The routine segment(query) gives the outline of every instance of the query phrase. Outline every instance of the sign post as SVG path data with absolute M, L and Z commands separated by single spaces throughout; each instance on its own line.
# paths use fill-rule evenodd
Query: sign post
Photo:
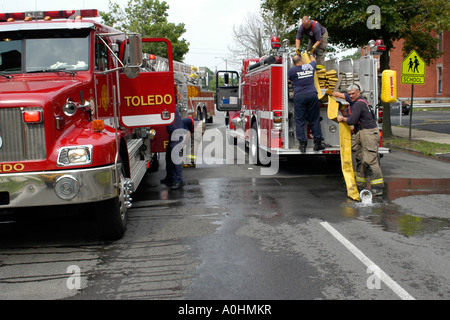
M 425 85 L 425 71 L 426 67 L 425 63 L 419 55 L 418 55 L 414 49 L 402 62 L 401 77 L 401 84 L 411 84 L 411 108 L 410 112 L 409 135 L 409 141 L 411 141 L 412 121 L 413 108 L 414 86 L 416 84 L 421 85 Z M 402 107 L 400 104 L 400 111 Z

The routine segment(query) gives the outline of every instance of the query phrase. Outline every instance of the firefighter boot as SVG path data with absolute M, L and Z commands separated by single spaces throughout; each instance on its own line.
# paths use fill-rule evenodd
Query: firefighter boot
M 323 141 L 319 139 L 314 139 L 314 151 L 319 151 L 325 149 L 325 145 L 321 142 Z
M 302 153 L 306 153 L 306 151 L 307 141 L 299 141 L 300 143 L 300 152 Z

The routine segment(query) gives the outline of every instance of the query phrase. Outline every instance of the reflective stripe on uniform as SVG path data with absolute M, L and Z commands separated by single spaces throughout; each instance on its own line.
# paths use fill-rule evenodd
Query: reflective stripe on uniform
M 385 184 L 384 183 L 384 182 L 383 178 L 379 178 L 381 179 L 378 179 L 371 181 L 371 185 Z
M 367 182 L 367 178 L 356 176 L 355 175 L 356 182 L 360 182 L 364 183 Z

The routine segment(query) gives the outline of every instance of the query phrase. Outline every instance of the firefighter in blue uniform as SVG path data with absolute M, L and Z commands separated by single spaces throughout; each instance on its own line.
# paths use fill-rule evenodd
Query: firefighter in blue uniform
M 184 184 L 182 174 L 182 166 L 181 161 L 181 157 L 178 153 L 179 160 L 178 158 L 176 162 L 179 164 L 174 163 L 173 158 L 174 157 L 173 150 L 179 149 L 181 152 L 181 146 L 178 146 L 178 144 L 182 143 L 184 138 L 185 134 L 179 136 L 179 131 L 177 131 L 177 134 L 173 136 L 173 134 L 176 130 L 180 130 L 185 130 L 184 124 L 180 114 L 177 107 L 176 109 L 176 116 L 175 121 L 171 125 L 167 126 L 167 131 L 169 134 L 169 141 L 166 152 L 166 177 L 160 182 L 165 184 L 174 190 L 182 188 Z

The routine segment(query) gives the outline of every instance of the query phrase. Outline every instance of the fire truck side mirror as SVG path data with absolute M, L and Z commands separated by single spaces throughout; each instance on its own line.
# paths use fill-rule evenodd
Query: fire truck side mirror
M 239 111 L 241 108 L 239 89 L 239 74 L 235 71 L 217 71 L 216 76 L 216 95 L 215 99 L 216 107 L 218 111 Z M 219 84 L 223 81 L 223 85 Z
M 139 34 L 134 33 L 132 34 L 128 34 L 127 51 L 126 49 L 127 54 L 126 63 L 124 70 L 125 74 L 130 78 L 135 78 L 139 75 L 140 67 L 143 63 L 142 44 L 142 40 Z

